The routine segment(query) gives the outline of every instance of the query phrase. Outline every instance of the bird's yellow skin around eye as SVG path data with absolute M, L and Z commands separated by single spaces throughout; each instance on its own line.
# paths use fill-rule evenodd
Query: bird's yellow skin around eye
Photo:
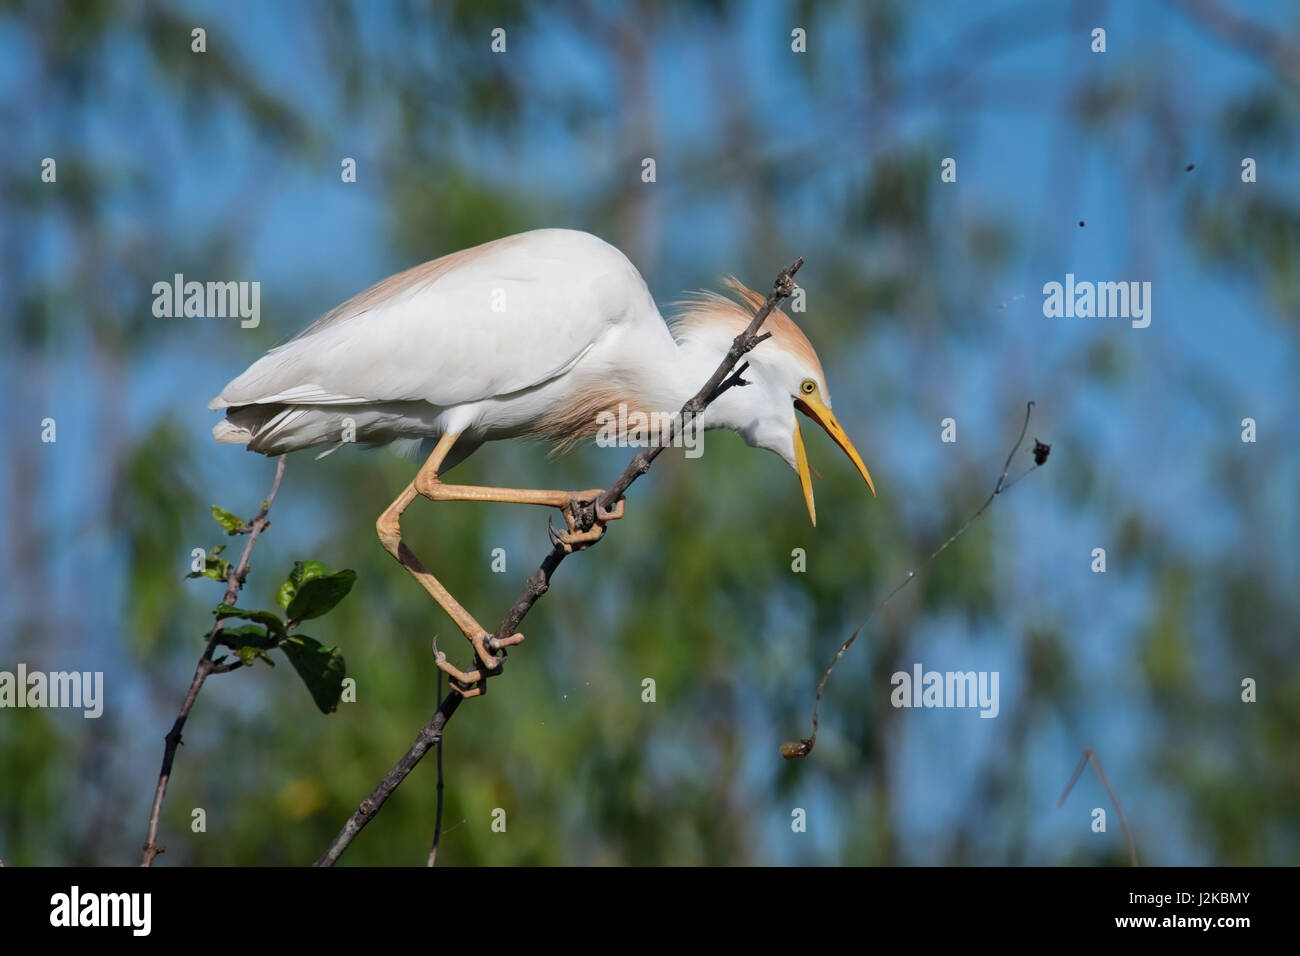
M 801 384 L 801 391 L 805 394 L 813 394 L 817 389 L 816 383 L 809 379 L 805 379 Z

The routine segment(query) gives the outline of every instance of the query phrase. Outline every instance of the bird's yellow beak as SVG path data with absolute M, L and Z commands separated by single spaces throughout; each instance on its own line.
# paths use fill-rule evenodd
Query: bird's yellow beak
M 822 427 L 848 456 L 865 480 L 871 492 L 875 495 L 874 484 L 868 470 L 851 442 L 830 409 L 815 396 L 795 398 L 795 407 Z M 796 467 L 812 523 L 816 525 L 816 517 L 810 470 L 797 422 L 793 435 Z

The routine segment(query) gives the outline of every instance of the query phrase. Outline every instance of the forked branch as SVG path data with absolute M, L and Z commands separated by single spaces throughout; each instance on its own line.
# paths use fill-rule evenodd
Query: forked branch
M 202 686 L 210 674 L 233 669 L 233 665 L 219 665 L 212 661 L 227 619 L 218 617 L 208 635 L 207 642 L 177 716 L 165 739 L 164 754 L 151 808 L 146 841 L 143 847 L 141 867 L 150 867 L 155 858 L 166 849 L 156 842 L 161 812 L 177 751 L 182 741 L 182 732 Z M 271 490 L 254 519 L 239 532 L 249 535 L 239 561 L 228 569 L 223 604 L 234 605 L 248 575 L 252 550 L 259 536 L 270 524 L 268 514 L 277 494 L 285 471 L 286 458 L 279 456 Z
M 1062 807 L 1066 799 L 1079 779 L 1086 766 L 1091 763 L 1113 805 L 1119 817 L 1126 842 L 1132 867 L 1140 866 L 1134 840 L 1121 805 L 1106 776 L 1098 758 L 1092 748 L 1085 748 L 1076 768 L 1057 803 L 1058 808 Z

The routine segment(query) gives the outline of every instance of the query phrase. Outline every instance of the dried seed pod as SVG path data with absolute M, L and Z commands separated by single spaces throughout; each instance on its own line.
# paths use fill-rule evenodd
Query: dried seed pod
M 790 760 L 804 758 L 812 751 L 812 740 L 806 738 L 798 742 L 786 742 L 782 744 L 780 751 L 783 758 Z

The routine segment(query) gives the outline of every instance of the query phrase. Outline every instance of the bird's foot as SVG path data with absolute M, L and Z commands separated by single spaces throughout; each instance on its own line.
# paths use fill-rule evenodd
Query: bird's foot
M 466 699 L 486 693 L 485 677 L 499 670 L 505 658 L 505 649 L 523 642 L 524 634 L 516 633 L 501 639 L 485 634 L 470 637 L 480 664 L 470 671 L 462 671 L 448 661 L 446 654 L 437 648 L 435 637 L 433 650 L 437 667 L 449 676 L 451 687 Z
M 442 671 L 448 675 L 451 688 L 465 698 L 470 698 L 482 695 L 485 691 L 485 683 L 482 679 L 483 675 L 479 670 L 463 671 L 448 661 L 444 652 L 435 650 L 435 664 Z
M 593 544 L 603 536 L 607 522 L 621 518 L 624 514 L 625 501 L 621 499 L 610 509 L 601 508 L 600 500 L 603 490 L 597 489 L 573 495 L 560 510 L 566 522 L 567 531 L 556 530 L 548 521 L 548 533 L 553 544 L 561 548 L 567 553 L 583 550 Z

